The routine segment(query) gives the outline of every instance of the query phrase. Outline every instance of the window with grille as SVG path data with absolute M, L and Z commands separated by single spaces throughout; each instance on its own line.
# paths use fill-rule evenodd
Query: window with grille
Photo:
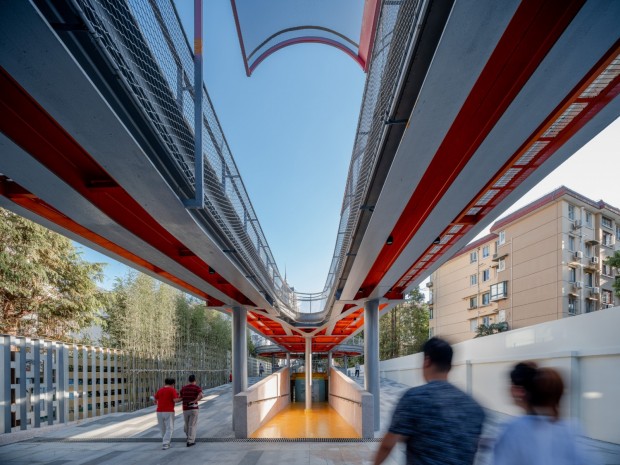
M 490 286 L 490 299 L 493 301 L 507 298 L 507 281 L 504 281 Z

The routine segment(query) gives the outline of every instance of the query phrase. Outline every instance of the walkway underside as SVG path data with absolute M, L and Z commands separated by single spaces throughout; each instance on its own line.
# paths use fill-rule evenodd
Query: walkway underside
M 122 65 L 110 63 L 114 40 L 89 31 L 86 17 L 73 8 L 85 2 L 6 0 L 0 13 L 0 204 L 205 300 L 209 305 L 230 312 L 245 306 L 249 325 L 290 352 L 304 352 L 305 338 L 312 337 L 312 352 L 326 352 L 363 328 L 365 301 L 378 302 L 377 311 L 386 312 L 520 196 L 620 115 L 620 3 L 582 0 L 528 2 L 485 0 L 474 2 L 410 2 L 420 8 L 390 27 L 412 26 L 411 41 L 390 49 L 390 82 L 375 82 L 376 88 L 391 87 L 380 111 L 369 105 L 369 127 L 358 128 L 371 152 L 355 153 L 351 165 L 368 167 L 355 173 L 358 184 L 347 183 L 345 197 L 356 199 L 344 209 L 341 224 L 352 236 L 339 241 L 335 254 L 341 261 L 329 271 L 334 281 L 324 296 L 326 308 L 313 314 L 301 314 L 284 302 L 288 296 L 255 215 L 234 201 L 248 195 L 230 187 L 240 175 L 223 161 L 232 157 L 218 123 L 207 126 L 210 144 L 204 178 L 210 183 L 207 198 L 217 205 L 194 210 L 185 209 L 183 201 L 193 194 L 192 128 L 182 109 L 191 99 L 180 68 L 177 88 L 165 88 L 166 79 L 156 75 L 162 58 L 149 49 L 149 41 L 171 38 L 139 35 L 138 19 L 122 16 L 110 20 L 114 27 L 136 32 L 133 42 L 123 45 Z M 172 67 L 189 57 L 188 50 L 176 50 L 178 63 L 168 56 Z M 126 76 L 133 60 L 140 60 L 146 67 Z M 156 79 L 164 88 L 151 88 Z

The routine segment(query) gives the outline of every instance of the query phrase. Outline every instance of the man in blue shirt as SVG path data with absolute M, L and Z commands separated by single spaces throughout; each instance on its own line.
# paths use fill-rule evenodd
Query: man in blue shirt
M 386 459 L 397 442 L 402 441 L 407 443 L 407 465 L 471 465 L 474 460 L 485 415 L 479 404 L 468 395 L 449 383 L 447 379 L 451 367 L 453 351 L 448 343 L 435 337 L 428 340 L 423 347 L 424 356 L 423 375 L 427 384 L 410 389 L 401 398 L 395 410 L 389 430 L 383 439 L 375 458 L 375 465 L 379 465 Z

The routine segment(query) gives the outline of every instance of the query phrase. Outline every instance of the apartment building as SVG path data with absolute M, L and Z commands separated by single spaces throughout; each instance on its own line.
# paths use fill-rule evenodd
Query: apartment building
M 563 186 L 494 223 L 489 234 L 463 248 L 451 259 L 434 272 L 429 283 L 431 309 L 430 334 L 444 337 L 454 343 L 473 338 L 479 325 L 506 322 L 509 330 L 620 305 L 620 300 L 614 293 L 612 284 L 620 272 L 604 264 L 604 259 L 620 249 L 620 210 L 602 201 L 594 201 Z

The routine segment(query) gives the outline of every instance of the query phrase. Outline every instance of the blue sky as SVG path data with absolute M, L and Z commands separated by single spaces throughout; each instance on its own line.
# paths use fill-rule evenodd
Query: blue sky
M 364 86 L 365 75 L 356 63 L 344 53 L 326 45 L 306 44 L 284 48 L 268 58 L 258 67 L 251 78 L 246 77 L 230 3 L 226 1 L 204 1 L 204 79 L 233 155 L 281 273 L 287 272 L 289 282 L 299 291 L 313 292 L 322 290 L 334 247 L 344 188 Z M 516 209 L 563 184 L 595 200 L 602 199 L 620 208 L 620 191 L 617 187 L 618 156 L 620 143 L 620 119 L 534 188 L 509 211 Z M 84 259 L 107 262 L 106 287 L 118 276 L 126 273 L 126 267 L 96 252 L 84 249 Z M 193 36 L 193 1 L 177 0 L 180 15 L 189 36 Z

